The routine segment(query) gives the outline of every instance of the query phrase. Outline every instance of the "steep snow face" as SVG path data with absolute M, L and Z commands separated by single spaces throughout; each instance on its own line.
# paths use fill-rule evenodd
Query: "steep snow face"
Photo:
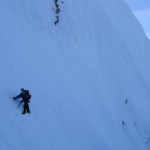
M 0 149 L 15 150 L 44 150 L 71 150 L 129 150 L 146 150 L 150 148 L 150 128 L 149 130 L 150 122 L 149 116 L 150 112 L 149 92 L 150 86 L 149 67 L 150 43 L 144 34 L 143 30 L 124 2 L 121 0 L 81 0 L 58 1 L 61 12 L 59 14 L 59 23 L 55 26 L 54 24 L 57 14 L 55 14 L 56 7 L 54 1 L 46 0 L 42 1 L 36 0 L 27 0 L 23 1 L 17 0 L 1 0 L 0 3 L 0 47 L 1 51 L 0 58 L 0 69 L 1 67 L 0 80 L 1 97 L 0 114 L 1 121 L 0 128 Z M 30 115 L 21 116 L 22 106 L 17 108 L 19 101 L 13 102 L 12 97 L 17 95 L 22 87 L 30 90 L 32 97 L 30 105 L 31 111 Z

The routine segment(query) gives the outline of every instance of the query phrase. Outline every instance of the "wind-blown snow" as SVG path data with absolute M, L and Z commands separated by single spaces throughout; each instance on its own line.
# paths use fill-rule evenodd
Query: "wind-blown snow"
M 85 0 L 79 1 L 68 0 L 63 3 L 59 1 L 61 11 L 59 23 L 55 26 L 53 22 L 55 21 L 55 6 L 54 1 L 44 0 L 45 1 L 33 0 L 27 0 L 23 1 L 17 0 L 0 0 L 0 48 L 1 52 L 0 57 L 0 66 L 1 70 L 0 77 L 1 102 L 0 107 L 0 149 L 13 150 L 115 150 L 146 150 L 150 148 L 150 121 L 149 117 L 150 111 L 150 96 L 149 92 L 150 86 L 150 71 L 149 67 L 150 43 L 146 37 L 143 30 L 125 3 L 121 0 Z M 17 95 L 22 87 L 30 90 L 32 97 L 30 105 L 31 111 L 31 115 L 21 115 L 22 107 L 17 108 L 19 101 L 13 101 L 12 97 Z

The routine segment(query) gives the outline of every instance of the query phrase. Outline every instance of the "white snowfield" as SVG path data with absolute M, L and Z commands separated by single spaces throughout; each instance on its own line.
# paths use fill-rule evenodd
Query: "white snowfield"
M 0 0 L 0 92 L 0 150 L 146 150 L 150 149 L 150 42 L 146 37 L 142 28 L 126 4 L 123 0 L 58 0 L 59 6 L 61 10 L 59 23 L 55 26 L 54 22 L 56 18 L 55 9 L 55 2 L 52 0 Z M 22 105 L 18 108 L 19 101 L 13 101 L 12 98 L 20 93 L 20 88 L 24 88 L 30 90 L 32 97 L 30 104 L 31 114 L 22 115 Z

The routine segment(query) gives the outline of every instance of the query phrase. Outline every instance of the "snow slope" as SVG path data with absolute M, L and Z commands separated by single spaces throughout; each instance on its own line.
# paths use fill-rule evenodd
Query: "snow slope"
M 149 92 L 150 86 L 149 52 L 150 42 L 146 37 L 143 30 L 123 0 L 84 0 L 80 1 L 78 0 L 59 1 L 61 11 L 59 15 L 60 20 L 56 27 L 53 23 L 56 17 L 55 10 L 55 3 L 51 0 L 27 0 L 23 1 L 17 0 L 1 0 L 0 3 L 0 66 L 1 70 L 0 77 L 0 88 L 1 92 L 0 105 L 0 149 L 13 150 L 98 150 L 146 150 L 150 148 L 150 121 L 149 117 L 150 111 L 150 96 Z M 22 106 L 17 109 L 18 102 L 13 102 L 12 97 L 17 95 L 22 87 L 29 89 L 32 95 L 32 99 L 30 104 L 31 114 L 22 116 Z

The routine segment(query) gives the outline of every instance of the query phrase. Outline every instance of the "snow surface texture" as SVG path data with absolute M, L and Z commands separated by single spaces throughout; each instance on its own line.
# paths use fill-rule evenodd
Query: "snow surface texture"
M 56 18 L 55 8 L 55 4 L 53 0 L 0 0 L 0 66 L 1 70 L 0 77 L 0 89 L 1 93 L 0 114 L 0 149 L 3 150 L 146 150 L 150 148 L 150 73 L 149 65 L 150 61 L 149 57 L 150 53 L 150 42 L 146 37 L 143 30 L 126 4 L 123 0 L 68 0 L 58 1 L 61 12 L 59 14 L 59 22 L 56 26 L 54 22 Z M 32 97 L 30 105 L 31 111 L 31 115 L 21 115 L 22 107 L 17 108 L 19 101 L 13 101 L 12 97 L 17 95 L 22 87 L 30 90 Z

